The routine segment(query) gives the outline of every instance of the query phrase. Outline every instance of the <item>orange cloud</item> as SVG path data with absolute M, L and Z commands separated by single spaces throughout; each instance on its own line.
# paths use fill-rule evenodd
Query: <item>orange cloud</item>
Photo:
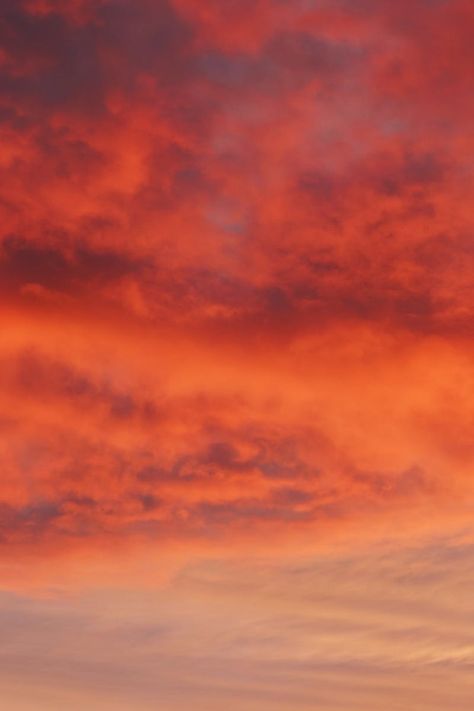
M 0 623 L 0 697 L 10 711 L 139 709 L 284 711 L 467 710 L 472 707 L 472 548 L 474 384 L 474 310 L 472 126 L 473 6 L 465 0 L 3 0 L 0 11 Z
M 395 527 L 402 533 L 440 526 L 452 531 L 467 524 L 472 496 L 472 242 L 471 107 L 466 96 L 472 53 L 466 29 L 473 14 L 465 2 L 365 3 L 245 3 L 141 2 L 6 2 L 1 21 L 0 116 L 4 142 L 0 257 L 2 456 L 0 539 L 5 552 L 67 553 L 112 542 L 191 546 L 254 546 L 263 540 L 316 542 L 368 535 Z

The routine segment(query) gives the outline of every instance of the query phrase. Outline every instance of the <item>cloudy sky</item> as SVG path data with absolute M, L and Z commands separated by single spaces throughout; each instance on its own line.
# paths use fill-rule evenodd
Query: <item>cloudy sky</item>
M 0 13 L 0 694 L 6 711 L 337 711 L 470 711 L 474 694 L 474 131 L 474 7 L 467 0 L 3 0 Z

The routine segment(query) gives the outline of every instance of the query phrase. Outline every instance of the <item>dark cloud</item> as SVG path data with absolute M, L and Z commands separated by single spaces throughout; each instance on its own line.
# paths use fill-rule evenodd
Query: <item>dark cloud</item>
M 205 77 L 215 84 L 235 101 L 236 94 L 260 95 L 284 98 L 285 94 L 303 87 L 310 82 L 317 80 L 325 84 L 340 73 L 353 70 L 354 63 L 360 53 L 355 47 L 334 42 L 302 32 L 288 32 L 277 32 L 256 56 L 243 52 L 227 53 L 215 50 L 199 57 L 199 67 Z
M 56 522 L 61 515 L 61 507 L 55 502 L 35 502 L 19 508 L 15 508 L 12 506 L 4 503 L 0 504 L 0 538 L 3 544 L 7 543 L 11 540 L 12 542 L 17 543 L 19 538 L 21 543 L 30 542 L 52 531 Z
M 191 512 L 192 517 L 196 517 L 198 525 L 211 529 L 215 526 L 221 527 L 236 524 L 242 524 L 265 525 L 267 521 L 282 522 L 307 522 L 313 519 L 312 512 L 298 510 L 289 505 L 279 505 L 275 502 L 262 502 L 252 499 L 241 499 L 227 503 L 202 503 Z
M 92 408 L 101 413 L 107 418 L 119 422 L 136 421 L 148 426 L 159 420 L 159 403 L 155 403 L 144 393 L 139 395 L 112 386 L 105 375 L 100 378 L 94 378 L 89 373 L 74 369 L 69 365 L 46 357 L 30 349 L 19 354 L 14 363 L 4 361 L 4 386 L 15 389 L 24 400 L 39 398 L 55 407 L 59 404 L 70 408 L 76 412 L 84 412 Z
M 141 72 L 152 72 L 161 86 L 166 86 L 187 77 L 192 67 L 189 61 L 187 49 L 192 38 L 192 31 L 165 0 L 153 4 L 141 0 L 134 4 L 125 1 L 98 3 L 93 21 L 80 25 L 68 22 L 68 17 L 54 11 L 46 14 L 32 14 L 19 3 L 7 4 L 0 14 L 0 38 L 9 58 L 0 75 L 0 86 L 5 96 L 51 110 L 68 107 L 88 112 L 105 111 L 106 92 L 119 87 L 133 92 Z
M 52 110 L 69 105 L 79 107 L 85 110 L 95 110 L 103 106 L 105 80 L 100 62 L 95 34 L 90 27 L 76 27 L 69 24 L 60 15 L 32 16 L 19 3 L 5 6 L 0 15 L 0 39 L 8 57 L 7 63 L 0 75 L 0 88 L 3 96 L 29 108 L 34 106 Z
M 100 287 L 128 275 L 139 275 L 145 264 L 122 253 L 93 250 L 81 245 L 68 251 L 56 245 L 47 246 L 15 236 L 8 236 L 3 241 L 0 248 L 0 274 L 3 288 L 7 286 L 18 289 L 28 284 L 39 285 L 51 290 L 68 294 L 79 293 L 84 290 Z

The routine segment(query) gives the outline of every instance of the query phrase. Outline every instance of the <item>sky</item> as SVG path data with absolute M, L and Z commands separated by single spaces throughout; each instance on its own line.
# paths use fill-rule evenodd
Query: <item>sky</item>
M 0 697 L 5 711 L 343 711 L 471 711 L 474 694 L 474 98 L 474 6 L 467 0 L 2 0 L 0 14 Z

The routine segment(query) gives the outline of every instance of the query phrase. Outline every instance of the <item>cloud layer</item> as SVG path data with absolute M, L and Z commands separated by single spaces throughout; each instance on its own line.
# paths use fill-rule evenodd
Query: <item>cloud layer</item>
M 0 11 L 0 512 L 0 698 L 8 711 L 152 711 L 221 711 L 467 711 L 473 707 L 473 665 L 474 345 L 473 3 L 464 0 L 2 0 Z
M 470 519 L 472 496 L 472 345 L 473 291 L 471 130 L 472 8 L 468 2 L 276 2 L 201 3 L 193 0 L 93 2 L 5 2 L 0 13 L 0 128 L 2 135 L 2 222 L 0 235 L 2 464 L 0 544 L 5 555 L 63 552 L 115 543 L 235 547 L 273 540 L 316 542 L 393 529 L 404 531 L 463 527 Z
M 474 649 L 472 627 L 474 612 L 472 600 L 472 545 L 460 547 L 438 540 L 432 545 L 400 551 L 395 548 L 324 557 L 254 563 L 194 562 L 160 590 L 119 590 L 34 600 L 3 594 L 1 598 L 2 645 L 0 672 L 1 697 L 12 711 L 60 711 L 66 706 L 76 711 L 86 706 L 94 711 L 139 709 L 146 711 L 162 706 L 173 711 L 189 708 L 216 711 L 224 706 L 236 711 L 244 705 L 252 711 L 310 709 L 366 711 L 383 707 L 390 711 L 443 711 L 447 708 L 469 711 L 472 703 Z

